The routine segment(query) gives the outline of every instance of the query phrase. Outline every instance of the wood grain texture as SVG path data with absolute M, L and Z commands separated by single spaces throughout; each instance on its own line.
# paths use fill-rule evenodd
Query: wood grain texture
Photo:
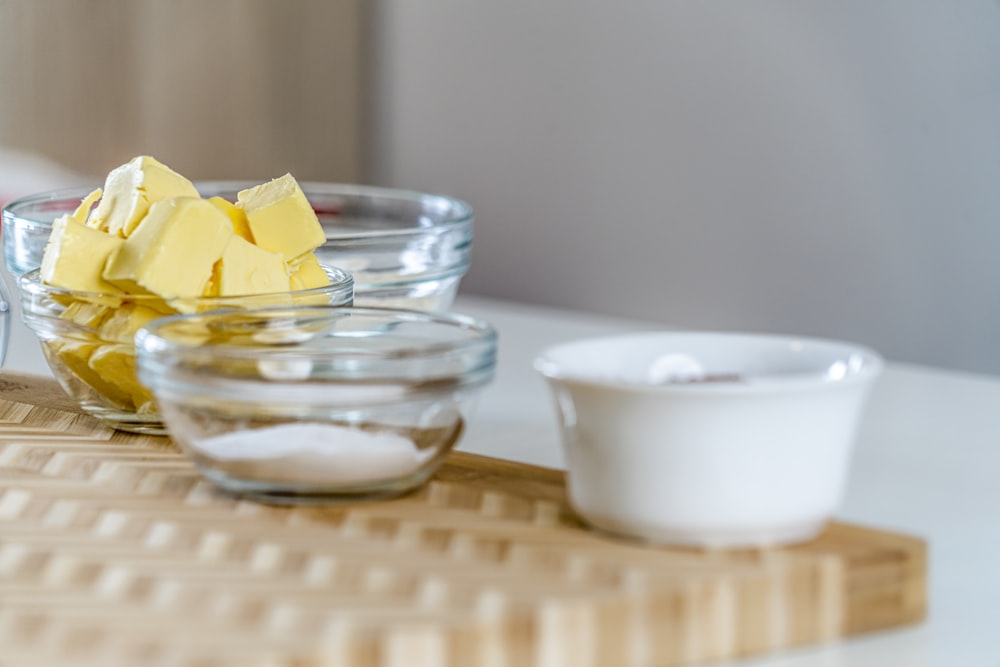
M 433 481 L 411 496 L 383 502 L 289 507 L 264 506 L 221 494 L 200 477 L 168 439 L 112 432 L 88 417 L 54 407 L 60 390 L 50 381 L 5 372 L 0 383 L 0 659 L 2 665 L 283 665 L 495 667 L 669 666 L 748 655 L 918 622 L 925 614 L 926 545 L 916 538 L 837 523 L 814 541 L 787 549 L 724 551 L 655 548 L 608 538 L 583 529 L 566 504 L 561 472 L 455 452 Z

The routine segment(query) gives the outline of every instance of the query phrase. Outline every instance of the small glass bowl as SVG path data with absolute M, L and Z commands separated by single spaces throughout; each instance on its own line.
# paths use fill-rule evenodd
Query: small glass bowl
M 39 337 L 45 357 L 55 377 L 66 392 L 75 399 L 84 411 L 116 429 L 158 435 L 167 434 L 150 391 L 136 378 L 134 334 L 141 324 L 157 317 L 183 312 L 204 312 L 218 309 L 241 310 L 257 307 L 288 304 L 350 306 L 353 298 L 353 281 L 351 275 L 342 269 L 323 266 L 331 282 L 327 286 L 290 292 L 226 297 L 196 297 L 165 300 L 154 295 L 108 294 L 76 291 L 50 286 L 41 281 L 39 268 L 28 271 L 19 278 L 21 312 L 23 321 Z
M 153 391 L 170 434 L 209 480 L 226 490 L 272 503 L 383 497 L 404 493 L 427 481 L 460 438 L 479 392 L 494 376 L 497 335 L 490 324 L 462 315 L 391 309 L 311 307 L 286 307 L 175 316 L 155 321 L 136 334 L 139 377 Z
M 394 189 L 303 181 L 301 187 L 315 210 L 327 236 L 327 242 L 315 252 L 322 263 L 343 268 L 353 274 L 355 282 L 355 303 L 360 306 L 389 307 L 442 311 L 449 309 L 469 265 L 473 233 L 473 211 L 468 204 L 453 198 Z M 3 239 L 5 263 L 9 271 L 16 276 L 39 266 L 52 221 L 61 214 L 74 212 L 81 199 L 94 188 L 78 188 L 26 197 L 12 202 L 3 209 Z M 226 181 L 196 182 L 203 197 L 219 196 L 234 202 L 238 192 L 257 183 Z

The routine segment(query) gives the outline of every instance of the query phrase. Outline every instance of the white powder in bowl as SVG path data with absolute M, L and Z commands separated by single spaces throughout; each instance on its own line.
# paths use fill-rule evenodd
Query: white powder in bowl
M 271 359 L 258 359 L 257 364 L 258 370 L 263 378 L 281 380 L 300 380 L 309 378 L 313 368 L 313 364 L 311 360 L 307 359 L 295 359 L 291 360 Z
M 406 476 L 417 470 L 435 454 L 435 448 L 418 449 L 413 440 L 392 431 L 374 431 L 322 423 L 295 423 L 235 432 L 196 441 L 191 444 L 198 454 L 213 461 L 215 465 L 233 476 L 260 481 L 319 486 L 347 485 Z

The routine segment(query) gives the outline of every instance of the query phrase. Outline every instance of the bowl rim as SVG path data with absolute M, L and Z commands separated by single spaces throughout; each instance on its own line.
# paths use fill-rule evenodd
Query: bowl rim
M 533 362 L 534 369 L 547 380 L 558 383 L 604 389 L 627 393 L 665 395 L 743 395 L 820 390 L 870 383 L 879 377 L 884 369 L 884 359 L 877 351 L 861 344 L 825 337 L 741 331 L 699 330 L 676 330 L 640 331 L 574 339 L 550 345 L 537 354 Z M 845 358 L 857 359 L 857 367 L 839 377 L 830 375 L 828 367 L 805 371 L 757 375 L 742 381 L 665 382 L 660 384 L 617 377 L 604 373 L 589 373 L 563 367 L 552 355 L 590 346 L 613 344 L 625 347 L 638 340 L 658 340 L 668 344 L 697 339 L 717 341 L 723 344 L 760 343 L 788 347 L 793 354 L 805 348 L 828 348 L 843 351 Z M 663 354 L 671 354 L 671 348 L 665 348 Z
M 492 324 L 475 317 L 456 313 L 387 308 L 316 306 L 288 306 L 177 315 L 157 319 L 140 328 L 134 337 L 138 377 L 157 395 L 165 392 L 172 396 L 222 396 L 231 401 L 266 400 L 277 403 L 310 403 L 327 390 L 334 391 L 337 404 L 404 404 L 434 396 L 476 390 L 488 384 L 496 374 L 498 333 Z M 256 315 L 282 319 L 294 313 L 301 317 L 329 318 L 329 322 L 356 315 L 373 315 L 392 318 L 392 322 L 407 321 L 440 323 L 474 332 L 468 337 L 451 340 L 432 339 L 400 340 L 399 344 L 375 348 L 365 345 L 344 348 L 315 346 L 311 340 L 291 341 L 279 340 L 243 345 L 220 342 L 203 343 L 197 331 L 188 339 L 182 329 L 175 336 L 163 331 L 185 321 L 252 318 Z M 271 375 L 272 362 L 296 370 L 289 375 Z M 355 393 L 344 393 L 346 387 L 355 387 Z M 296 369 L 308 368 L 304 376 Z
M 451 213 L 431 225 L 338 234 L 336 239 L 373 238 L 384 236 L 405 235 L 458 228 L 471 224 L 474 220 L 474 210 L 466 201 L 448 195 L 428 193 L 409 189 L 320 181 L 298 181 L 307 198 L 311 195 L 327 195 L 398 200 L 424 204 L 435 203 Z M 26 223 L 32 226 L 46 228 L 51 225 L 51 221 L 26 216 L 18 210 L 32 205 L 67 200 L 79 201 L 103 184 L 96 184 L 45 191 L 20 197 L 6 203 L 2 209 L 2 219 Z M 237 180 L 213 180 L 192 181 L 202 196 L 213 196 L 212 191 L 240 190 L 259 185 L 267 181 Z
M 179 303 L 191 303 L 203 306 L 207 304 L 222 308 L 250 299 L 273 297 L 284 295 L 299 297 L 327 294 L 338 294 L 349 291 L 352 301 L 354 294 L 354 279 L 350 272 L 332 265 L 320 263 L 321 267 L 331 280 L 329 285 L 305 289 L 241 295 L 164 297 L 156 294 L 114 293 L 85 291 L 55 286 L 43 282 L 41 278 L 41 267 L 34 268 L 17 277 L 17 283 L 23 302 L 27 295 L 53 297 L 63 297 L 77 301 L 100 303 L 123 301 L 140 304 Z
M 32 205 L 47 202 L 57 202 L 65 200 L 81 200 L 88 194 L 101 186 L 95 185 L 93 186 L 78 186 L 45 191 L 19 197 L 5 203 L 0 212 L 4 222 L 15 219 L 21 223 L 27 223 L 37 227 L 46 228 L 51 226 L 52 221 L 39 219 L 26 216 L 19 212 L 18 209 Z
M 243 319 L 256 316 L 283 319 L 298 316 L 328 317 L 332 320 L 355 315 L 389 317 L 400 321 L 427 322 L 452 326 L 476 332 L 476 336 L 461 340 L 443 342 L 430 340 L 423 344 L 408 344 L 406 353 L 392 355 L 393 360 L 426 357 L 446 352 L 456 352 L 483 347 L 496 349 L 498 333 L 495 327 L 485 320 L 461 313 L 385 307 L 316 305 L 267 306 L 232 310 L 221 310 L 176 314 L 159 318 L 141 328 L 136 337 L 137 350 L 157 355 L 167 352 L 182 354 L 192 350 L 201 353 L 210 348 L 222 354 L 251 358 L 261 358 L 262 351 L 273 350 L 280 354 L 289 352 L 318 357 L 331 356 L 371 359 L 375 355 L 369 352 L 351 352 L 303 349 L 292 343 L 259 347 L 221 343 L 209 344 L 183 337 L 179 340 L 167 337 L 162 330 L 181 324 L 201 320 L 209 321 L 236 318 Z

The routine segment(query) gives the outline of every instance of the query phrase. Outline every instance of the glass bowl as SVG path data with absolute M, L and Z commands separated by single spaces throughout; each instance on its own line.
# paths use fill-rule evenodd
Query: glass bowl
M 7 287 L 1 276 L 0 279 L 0 366 L 2 366 L 6 357 L 10 337 L 11 319 L 11 303 Z
M 206 477 L 225 490 L 271 502 L 389 497 L 418 487 L 432 475 L 462 435 L 479 392 L 495 375 L 496 333 L 490 324 L 463 315 L 392 309 L 311 307 L 287 307 L 173 316 L 149 324 L 136 335 L 139 377 L 154 393 L 170 434 Z
M 327 236 L 327 243 L 316 250 L 316 255 L 322 263 L 343 268 L 355 277 L 355 305 L 442 311 L 450 308 L 469 263 L 473 236 L 473 211 L 468 204 L 450 197 L 366 186 L 303 182 L 301 187 L 315 210 Z M 72 212 L 93 188 L 79 188 L 30 196 L 12 202 L 3 209 L 3 238 L 5 265 L 16 276 L 39 266 L 52 221 L 60 215 Z M 196 182 L 203 197 L 219 196 L 234 202 L 238 192 L 257 183 L 226 181 Z
M 18 277 L 40 266 L 53 221 L 60 216 L 75 211 L 84 197 L 95 188 L 72 188 L 28 196 L 9 202 L 2 210 L 2 236 L 5 266 L 14 277 Z
M 353 279 L 345 270 L 324 266 L 331 283 L 327 286 L 297 291 L 242 296 L 178 298 L 167 300 L 155 295 L 106 294 L 69 290 L 48 285 L 41 281 L 39 268 L 20 275 L 19 284 L 22 320 L 39 337 L 44 355 L 52 372 L 65 391 L 76 400 L 83 410 L 114 428 L 134 432 L 161 435 L 167 433 L 150 391 L 136 378 L 134 335 L 142 325 L 161 317 L 179 312 L 201 312 L 219 309 L 240 310 L 264 306 L 292 304 L 350 306 L 353 298 Z

